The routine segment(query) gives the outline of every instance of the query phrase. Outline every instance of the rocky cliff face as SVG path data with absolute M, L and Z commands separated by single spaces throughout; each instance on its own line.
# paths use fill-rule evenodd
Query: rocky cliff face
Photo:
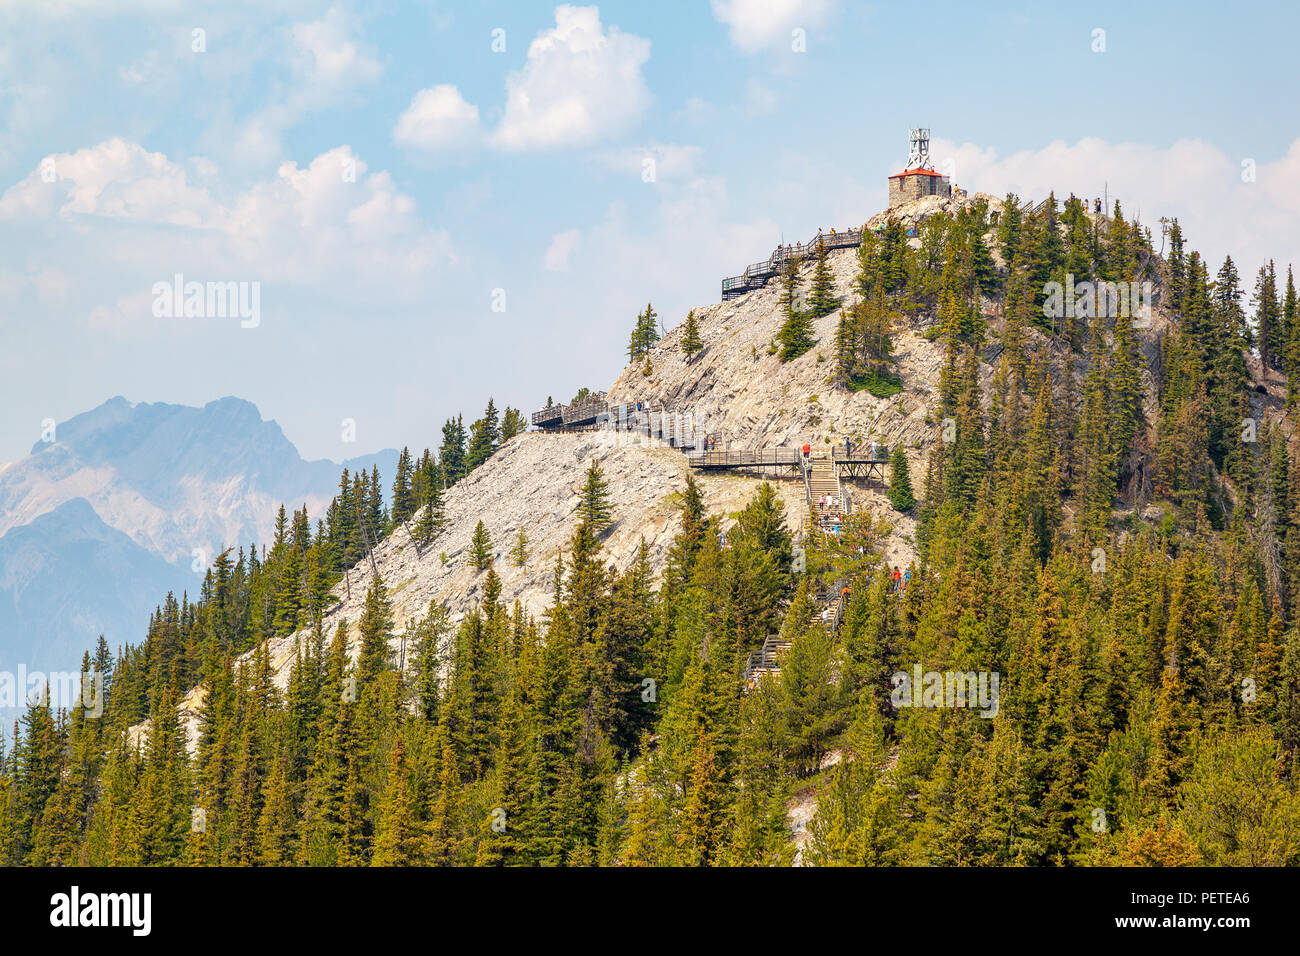
M 141 640 L 149 615 L 169 590 L 195 586 L 189 567 L 179 568 L 133 542 L 128 536 L 107 526 L 84 499 L 74 499 L 0 538 L 0 671 L 15 671 L 20 665 L 30 670 L 79 670 L 83 652 L 92 650 L 101 633 L 114 641 Z
M 445 606 L 456 623 L 481 600 L 487 571 L 475 571 L 470 560 L 472 534 L 481 519 L 493 541 L 494 567 L 503 585 L 499 600 L 510 605 L 517 600 L 531 613 L 540 615 L 550 603 L 556 557 L 566 550 L 578 521 L 576 510 L 586 470 L 593 460 L 599 462 L 608 483 L 614 523 L 601 542 L 607 563 L 621 570 L 634 563 L 643 539 L 656 573 L 661 572 L 673 539 L 681 528 L 677 498 L 685 484 L 688 467 L 683 453 L 665 445 L 605 431 L 550 435 L 533 432 L 518 435 L 444 495 L 446 525 L 423 551 L 417 549 L 406 527 L 395 531 L 374 551 L 374 566 L 362 560 L 334 590 L 335 603 L 326 613 L 323 626 L 328 639 L 343 619 L 351 622 L 352 654 L 360 653 L 356 626 L 373 573 L 377 569 L 389 592 L 398 635 L 410 621 L 424 619 L 432 602 Z M 698 477 L 708 510 L 727 516 L 742 509 L 762 478 L 736 475 Z M 299 633 L 271 640 L 269 650 L 275 683 L 286 687 Z M 798 528 L 804 509 L 803 482 L 778 482 L 789 524 Z M 194 745 L 202 692 L 194 688 L 181 706 Z M 520 527 L 528 537 L 528 560 L 518 567 L 509 555 Z M 400 636 L 395 636 L 391 648 L 399 651 Z
M 119 396 L 56 427 L 53 442 L 36 442 L 29 456 L 0 471 L 0 535 L 75 498 L 85 498 L 105 523 L 168 561 L 190 563 L 195 547 L 213 556 L 220 547 L 268 539 L 280 503 L 294 508 L 305 504 L 314 516 L 331 501 L 342 465 L 327 461 L 304 461 L 274 421 L 263 421 L 255 405 L 237 398 L 222 398 L 200 408 L 162 403 L 131 403 Z M 397 453 L 390 450 L 343 464 L 353 467 L 377 463 L 386 479 L 392 475 Z
M 75 670 L 85 649 L 92 648 L 101 633 L 113 647 L 142 641 L 151 611 L 162 602 L 168 590 L 197 594 L 205 565 L 225 547 L 269 540 L 279 505 L 307 506 L 313 517 L 322 513 L 334 494 L 342 465 L 329 461 L 304 461 L 274 421 L 264 421 L 254 404 L 235 398 L 218 399 L 201 408 L 161 403 L 131 403 L 120 396 L 56 426 L 52 442 L 38 442 L 27 457 L 0 468 L 0 664 Z M 377 464 L 385 481 L 391 479 L 397 455 L 392 450 L 344 463 L 353 468 Z
M 486 572 L 474 572 L 468 557 L 474 526 L 482 519 L 493 541 L 504 603 L 518 602 L 537 615 L 551 602 L 553 567 L 577 523 L 575 512 L 586 467 L 599 461 L 609 485 L 616 523 L 602 544 L 608 563 L 621 571 L 635 560 L 640 541 L 645 539 L 655 573 L 661 573 L 671 541 L 681 528 L 676 497 L 684 485 L 688 468 L 684 454 L 668 446 L 612 432 L 553 434 L 533 432 L 517 436 L 447 493 L 444 504 L 449 523 L 421 554 L 406 529 L 399 529 L 376 549 L 373 565 L 363 560 L 334 591 L 337 602 L 326 615 L 325 631 L 330 636 L 343 618 L 357 622 L 367 586 L 376 569 L 388 587 L 398 631 L 426 615 L 431 601 L 446 606 L 455 622 L 480 601 Z M 707 305 L 695 310 L 706 349 L 689 363 L 680 351 L 681 325 L 667 334 L 650 355 L 652 374 L 644 376 L 641 362 L 625 369 L 609 389 L 610 402 L 639 402 L 693 416 L 699 434 L 716 433 L 733 448 L 813 445 L 819 453 L 847 438 L 858 444 L 873 440 L 905 447 L 918 485 L 927 448 L 940 437 L 938 424 L 931 416 L 944 350 L 924 337 L 925 322 L 898 328 L 895 337 L 895 358 L 905 389 L 885 399 L 831 385 L 834 337 L 839 311 L 816 321 L 817 347 L 787 364 L 768 351 L 783 321 L 776 281 L 765 288 L 727 302 Z M 905 567 L 915 554 L 912 520 L 891 510 L 881 489 L 858 484 L 853 491 L 855 509 L 887 517 L 893 529 L 884 548 L 888 562 Z M 699 475 L 709 510 L 729 515 L 744 506 L 764 478 L 760 474 Z M 806 511 L 803 481 L 791 476 L 773 480 L 786 506 L 787 524 L 797 531 L 804 524 Z M 845 306 L 852 303 L 857 264 L 854 250 L 838 250 L 829 255 L 837 292 Z M 269 650 L 277 684 L 286 685 L 298 634 L 274 640 Z M 965 200 L 928 197 L 893 212 L 905 216 L 946 210 Z M 508 555 L 521 526 L 529 538 L 529 559 L 517 568 Z M 182 707 L 192 720 L 202 702 L 196 689 Z M 351 629 L 352 653 L 360 652 L 355 628 Z
M 670 330 L 650 355 L 651 375 L 645 376 L 641 363 L 626 368 L 610 389 L 611 402 L 649 402 L 653 407 L 690 415 L 698 432 L 712 433 L 734 448 L 813 445 L 818 450 L 848 438 L 857 443 L 874 439 L 890 444 L 922 445 L 934 435 L 933 423 L 925 422 L 943 356 L 942 347 L 924 340 L 918 328 L 901 329 L 895 338 L 895 354 L 905 390 L 886 399 L 838 388 L 831 383 L 835 331 L 841 315 L 839 310 L 815 321 L 816 346 L 796 360 L 783 364 L 771 349 L 783 321 L 779 284 L 775 279 L 761 289 L 732 300 L 695 309 L 704 350 L 689 361 L 679 348 L 683 325 Z M 846 306 L 853 302 L 852 283 L 858 269 L 854 250 L 844 249 L 828 254 L 838 294 Z M 812 263 L 805 263 L 803 273 L 810 276 Z

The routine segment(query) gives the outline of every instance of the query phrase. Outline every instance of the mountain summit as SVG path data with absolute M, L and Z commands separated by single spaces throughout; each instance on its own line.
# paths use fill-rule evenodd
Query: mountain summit
M 224 548 L 265 542 L 270 539 L 279 504 L 305 505 L 313 516 L 329 504 L 342 466 L 353 470 L 377 465 L 382 475 L 391 475 L 397 454 L 391 450 L 343 462 L 303 460 L 276 422 L 264 421 L 255 404 L 235 397 L 220 398 L 200 407 L 163 403 L 132 403 L 120 395 L 55 427 L 53 442 L 36 442 L 29 456 L 0 469 L 0 655 L 7 661 L 73 668 L 101 632 L 114 644 L 141 639 L 151 611 L 170 590 L 197 592 L 203 577 L 191 567 L 197 559 L 202 568 Z M 120 575 L 131 585 L 115 583 Z

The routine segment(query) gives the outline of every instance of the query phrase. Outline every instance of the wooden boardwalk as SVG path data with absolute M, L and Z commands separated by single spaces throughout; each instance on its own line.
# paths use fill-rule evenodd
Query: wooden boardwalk
M 752 264 L 740 275 L 722 279 L 722 300 L 727 300 L 762 287 L 767 281 L 777 275 L 791 258 L 802 258 L 815 253 L 819 242 L 824 244 L 828 251 L 843 248 L 855 248 L 861 244 L 863 228 L 819 234 L 807 243 L 798 243 L 778 246 L 766 260 Z
M 702 441 L 696 430 L 693 416 L 653 408 L 647 403 L 608 403 L 603 392 L 581 404 L 565 405 L 552 405 L 532 413 L 530 420 L 533 425 L 547 433 L 564 433 L 598 431 L 612 431 L 661 440 L 672 447 L 685 451 L 693 450 Z
M 871 482 L 886 483 L 885 469 L 889 462 L 889 447 L 877 444 L 860 449 L 851 447 L 848 451 L 839 446 L 832 446 L 831 460 L 839 478 L 863 479 Z
M 689 452 L 687 458 L 690 468 L 700 470 L 772 469 L 776 471 L 797 470 L 801 468 L 801 454 L 798 448 L 777 447 L 762 449 L 725 449 Z

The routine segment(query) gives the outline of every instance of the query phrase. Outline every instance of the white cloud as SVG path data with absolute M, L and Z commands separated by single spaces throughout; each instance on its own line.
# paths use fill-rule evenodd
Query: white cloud
M 713 107 L 704 98 L 693 96 L 688 99 L 681 109 L 674 113 L 672 117 L 697 125 L 702 125 L 711 121 L 714 115 Z
M 394 141 L 399 145 L 429 151 L 458 148 L 476 144 L 480 137 L 479 107 L 467 103 L 455 85 L 441 84 L 418 92 L 413 98 L 409 107 L 400 116 L 393 133 Z
M 198 227 L 212 214 L 212 205 L 206 190 L 189 185 L 184 169 L 170 162 L 162 153 L 150 153 L 137 144 L 116 137 L 91 148 L 48 156 L 22 181 L 0 195 L 0 219 L 53 216 L 66 219 L 81 215 Z
M 644 306 L 644 290 L 653 290 L 653 302 L 669 329 L 683 319 L 688 309 L 716 298 L 720 277 L 737 273 L 747 263 L 768 254 L 780 233 L 780 223 L 744 208 L 740 222 L 732 218 L 726 183 L 722 177 L 712 176 L 665 184 L 656 193 L 658 201 L 649 212 L 633 212 L 624 202 L 611 202 L 602 221 L 584 231 L 584 251 L 580 268 L 570 274 L 585 292 L 584 306 L 590 314 L 631 315 Z M 636 275 L 634 288 L 618 283 L 591 283 L 592 275 Z
M 594 158 L 597 163 L 617 172 L 641 177 L 647 168 L 647 160 L 652 160 L 656 180 L 678 179 L 693 174 L 703 152 L 700 147 L 692 145 L 664 144 L 653 144 L 646 147 L 634 147 L 606 150 L 596 154 Z
M 650 54 L 650 41 L 610 27 L 607 32 L 601 25 L 598 8 L 562 5 L 555 9 L 556 26 L 538 35 L 529 46 L 525 68 L 508 76 L 505 113 L 492 138 L 495 145 L 510 150 L 542 149 L 590 143 L 632 125 L 653 101 L 641 71 Z
M 749 116 L 756 117 L 768 115 L 776 111 L 779 101 L 777 94 L 763 85 L 757 78 L 750 78 L 746 90 L 746 111 Z
M 569 268 L 569 259 L 573 252 L 577 249 L 581 242 L 581 237 L 579 231 L 575 229 L 558 233 L 553 237 L 544 258 L 544 266 L 548 271 L 559 272 L 567 272 Z
M 712 0 L 711 4 L 714 17 L 727 26 L 731 43 L 743 52 L 753 53 L 763 49 L 789 44 L 792 30 L 798 27 L 807 30 L 824 22 L 831 8 L 831 0 Z
M 332 7 L 321 19 L 294 24 L 289 31 L 289 65 L 291 73 L 287 90 L 267 106 L 245 120 L 235 134 L 236 147 L 231 154 L 245 164 L 253 167 L 270 162 L 283 155 L 282 134 L 308 115 L 350 101 L 358 89 L 376 82 L 382 73 L 383 66 L 354 35 L 359 31 L 339 7 Z
M 1152 229 L 1159 249 L 1159 217 L 1178 217 L 1190 248 L 1198 249 L 1208 258 L 1212 274 L 1227 253 L 1237 262 L 1244 281 L 1253 282 L 1253 271 L 1268 258 L 1300 265 L 1300 193 L 1294 186 L 1300 179 L 1300 139 L 1295 140 L 1283 156 L 1271 160 L 1257 156 L 1256 182 L 1242 182 L 1242 157 L 1231 157 L 1204 140 L 1180 140 L 1165 148 L 1135 143 L 1110 143 L 1097 138 L 1085 138 L 1071 145 L 1057 140 L 1040 149 L 1020 151 L 1000 157 L 994 149 L 939 139 L 931 143 L 931 156 L 938 167 L 950 161 L 959 185 L 1000 197 L 1010 190 L 1024 198 L 1043 199 L 1053 189 L 1060 200 L 1073 193 L 1093 200 L 1106 188 L 1112 200 L 1118 196 L 1127 217 L 1140 213 L 1141 221 Z
M 321 20 L 295 24 L 292 29 L 294 66 L 301 83 L 305 83 L 318 93 L 328 93 L 355 85 L 373 82 L 379 78 L 382 68 L 378 60 L 364 52 L 353 37 L 351 27 L 337 7 L 332 7 Z
M 371 304 L 411 295 L 437 266 L 455 259 L 449 235 L 419 219 L 413 198 L 400 192 L 387 172 L 368 173 L 365 162 L 344 145 L 322 153 L 305 166 L 283 162 L 274 176 L 232 196 L 216 198 L 192 183 L 186 168 L 135 143 L 114 139 L 77 152 L 47 157 L 31 174 L 0 195 L 0 223 L 9 221 L 33 242 L 33 261 L 57 256 L 94 275 L 98 270 L 131 280 L 121 300 L 134 305 L 139 284 L 180 269 L 201 270 L 216 278 L 257 278 Z M 30 275 L 28 285 L 46 298 L 58 291 L 57 273 Z M 188 165 L 201 176 L 212 171 L 210 162 L 197 159 Z M 47 183 L 40 173 L 52 161 L 58 180 Z M 44 252 L 37 248 L 42 240 L 50 244 Z

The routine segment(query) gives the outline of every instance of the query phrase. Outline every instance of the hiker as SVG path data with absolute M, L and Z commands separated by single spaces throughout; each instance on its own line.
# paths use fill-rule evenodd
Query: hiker
M 910 567 L 905 573 L 903 579 L 902 587 L 906 589 L 910 581 L 912 573 Z
M 893 590 L 896 591 L 899 589 L 901 580 L 901 571 L 895 566 L 892 573 L 893 586 Z
M 849 438 L 845 438 L 845 458 L 851 457 L 851 442 Z

